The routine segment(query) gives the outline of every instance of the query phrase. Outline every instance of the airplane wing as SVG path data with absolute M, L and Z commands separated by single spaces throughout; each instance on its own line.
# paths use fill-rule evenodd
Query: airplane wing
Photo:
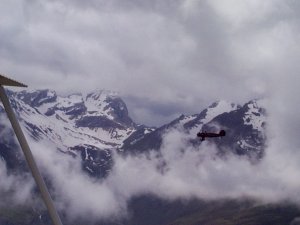
M 16 81 L 12 79 L 6 77 L 0 74 L 0 85 L 7 86 L 11 86 L 22 87 L 26 87 L 28 86 L 24 84 Z

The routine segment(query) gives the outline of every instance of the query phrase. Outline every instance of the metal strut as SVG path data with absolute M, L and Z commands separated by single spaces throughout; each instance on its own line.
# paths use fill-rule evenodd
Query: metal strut
M 39 189 L 50 216 L 54 225 L 62 225 L 62 223 L 53 202 L 46 185 L 39 171 L 31 151 L 23 132 L 11 106 L 8 98 L 2 85 L 0 83 L 0 97 L 2 101 L 5 110 L 13 128 L 21 147 L 23 152 L 25 156 L 25 158 L 31 171 L 35 181 Z M 0 77 L 1 79 L 1 74 Z

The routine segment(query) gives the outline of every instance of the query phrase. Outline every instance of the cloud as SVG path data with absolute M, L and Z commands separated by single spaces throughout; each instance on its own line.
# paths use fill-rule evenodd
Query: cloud
M 6 144 L 9 143 L 10 139 L 9 141 L 12 131 L 11 124 L 9 122 L 7 117 L 3 116 L 3 114 L 1 114 L 0 117 L 1 124 L 0 127 L 1 127 L 0 134 L 1 138 L 1 142 Z M 4 111 L 2 104 L 2 102 L 0 102 L 0 110 L 2 110 Z
M 1 206 L 10 205 L 29 203 L 33 203 L 34 201 L 34 197 L 32 191 L 34 186 L 33 179 L 27 174 L 18 175 L 18 174 L 9 173 L 7 170 L 5 161 L 1 158 L 0 159 L 0 177 L 1 181 L 0 186 L 1 201 L 0 204 Z
M 80 164 L 80 157 L 72 158 L 57 151 L 48 143 L 37 143 L 31 142 L 31 146 L 41 169 L 53 180 L 56 203 L 60 209 L 67 209 L 67 215 L 72 219 L 87 217 L 92 220 L 106 219 L 112 217 L 119 218 L 127 215 L 127 203 L 132 197 L 145 194 L 152 194 L 166 200 L 189 199 L 194 198 L 212 200 L 228 198 L 232 199 L 251 198 L 263 203 L 278 203 L 284 201 L 288 201 L 299 205 L 299 191 L 300 186 L 299 175 L 299 141 L 289 136 L 296 130 L 289 131 L 289 124 L 284 123 L 289 111 L 272 104 L 278 103 L 279 97 L 290 98 L 289 90 L 277 94 L 275 99 L 264 100 L 269 112 L 268 121 L 268 140 L 265 157 L 259 163 L 253 164 L 245 157 L 229 154 L 225 157 L 220 158 L 215 147 L 204 142 L 198 148 L 189 144 L 190 136 L 179 129 L 172 130 L 165 134 L 160 154 L 153 150 L 147 155 L 140 155 L 124 157 L 114 154 L 114 166 L 108 177 L 101 181 L 95 180 L 82 172 Z
M 115 156 L 115 165 L 109 177 L 101 182 L 89 177 L 81 171 L 80 161 L 58 152 L 44 143 L 36 144 L 31 143 L 32 148 L 41 169 L 53 179 L 54 189 L 53 196 L 55 197 L 58 208 L 65 210 L 69 219 L 88 218 L 92 220 L 107 219 L 113 217 L 118 218 L 126 216 L 127 210 L 127 201 L 134 196 L 151 193 L 161 198 L 170 200 L 199 198 L 208 200 L 230 198 L 235 199 L 249 197 L 268 203 L 273 202 L 278 202 L 287 200 L 299 204 L 299 195 L 297 191 L 300 185 L 299 180 L 299 169 L 297 157 L 290 155 L 283 151 L 272 150 L 272 154 L 268 153 L 266 158 L 259 164 L 253 165 L 247 159 L 232 155 L 222 159 L 217 157 L 214 147 L 205 145 L 197 149 L 187 145 L 188 137 L 175 130 L 165 135 L 161 158 L 154 151 L 150 156 L 142 155 L 124 158 L 119 156 Z M 7 188 L 11 188 L 10 182 L 6 182 Z M 3 178 L 10 181 L 11 179 Z
M 189 198 L 193 197 L 210 199 L 252 197 L 268 202 L 287 200 L 299 204 L 299 157 L 300 109 L 298 105 L 300 67 L 298 61 L 300 57 L 299 36 L 299 3 L 291 0 L 285 1 L 270 0 L 260 1 L 207 1 L 190 0 L 180 1 L 134 1 L 73 1 L 4 1 L 0 10 L 0 62 L 3 74 L 9 74 L 34 88 L 54 88 L 63 93 L 74 91 L 89 91 L 100 88 L 117 90 L 126 96 L 131 113 L 139 122 L 156 125 L 169 121 L 181 113 L 197 113 L 212 102 L 221 98 L 241 103 L 251 98 L 265 97 L 268 115 L 268 144 L 265 158 L 258 164 L 254 165 L 234 154 L 221 159 L 216 157 L 214 147 L 206 145 L 197 148 L 187 145 L 187 135 L 175 130 L 165 135 L 161 158 L 153 152 L 150 156 L 123 157 L 115 156 L 115 167 L 108 178 L 100 182 L 87 177 L 81 170 L 79 159 L 74 159 L 57 152 L 49 143 L 30 144 L 40 166 L 54 181 L 56 204 L 61 208 L 68 209 L 70 218 L 89 216 L 96 219 L 126 213 L 127 200 L 138 194 L 152 193 L 166 199 Z M 15 198 L 24 202 L 30 194 L 33 182 L 7 173 L 4 163 L 0 161 L 0 178 L 7 181 L 0 184 L 0 191 L 10 190 L 21 185 L 27 187 Z
M 134 106 L 133 112 L 138 113 L 138 103 L 143 101 L 155 103 L 158 114 L 165 122 L 169 121 L 162 111 L 159 115 L 160 105 L 178 104 L 179 108 L 186 108 L 191 113 L 197 112 L 212 102 L 221 98 L 231 101 L 243 102 L 266 94 L 269 74 L 279 77 L 278 67 L 299 73 L 299 66 L 295 61 L 299 56 L 299 47 L 297 43 L 299 35 L 299 4 L 294 1 L 286 1 L 268 0 L 263 2 L 257 1 L 238 1 L 232 0 L 225 2 L 216 0 L 210 1 L 187 0 L 183 1 L 145 1 L 141 0 L 129 1 L 66 1 L 5 1 L 1 7 L 0 44 L 1 67 L 3 73 L 8 74 L 34 88 L 54 88 L 60 92 L 67 93 L 74 91 L 89 91 L 101 88 L 120 91 L 121 95 L 139 98 L 137 102 L 128 103 Z M 151 121 L 147 116 L 152 114 L 153 106 L 143 106 L 143 112 L 136 117 L 140 120 Z M 169 117 L 176 114 L 178 109 L 174 108 Z M 157 120 L 152 119 L 153 125 Z
M 73 158 L 65 154 L 58 151 L 52 143 L 44 142 L 39 143 L 31 142 L 31 147 L 39 167 L 42 172 L 43 170 L 43 175 L 48 177 L 52 180 L 53 184 L 52 196 L 55 200 L 57 208 L 66 212 L 69 219 L 74 219 L 83 218 L 86 220 L 90 218 L 95 220 L 96 219 L 110 218 L 110 216 L 115 215 L 122 216 L 123 212 L 126 207 L 126 202 L 120 201 L 107 184 L 106 183 L 92 178 L 82 171 L 81 162 L 81 157 Z
M 202 199 L 220 199 L 229 198 L 236 199 L 248 197 L 267 203 L 286 201 L 299 204 L 299 190 L 300 186 L 299 175 L 300 142 L 298 137 L 300 125 L 300 109 L 297 104 L 299 78 L 296 73 L 291 73 L 288 77 L 279 74 L 273 77 L 269 73 L 267 77 L 265 105 L 268 114 L 267 123 L 267 145 L 265 157 L 258 164 L 253 164 L 245 158 L 231 154 L 221 158 L 217 157 L 215 147 L 204 142 L 200 147 L 191 146 L 188 141 L 192 137 L 178 129 L 172 130 L 164 135 L 161 155 L 153 151 L 148 155 L 122 157 L 114 154 L 114 166 L 109 176 L 102 181 L 98 181 L 86 175 L 81 169 L 80 157 L 73 158 L 58 151 L 49 143 L 36 143 L 30 140 L 30 144 L 41 171 L 52 179 L 54 191 L 52 193 L 59 209 L 67 209 L 67 215 L 72 220 L 88 216 L 92 220 L 115 217 L 115 218 L 127 216 L 127 203 L 132 197 L 149 193 L 168 200 L 197 198 Z M 20 191 L 14 187 L 24 186 L 24 178 L 8 175 L 2 160 L 0 178 L 8 182 L 1 182 L 0 190 L 5 191 L 13 189 L 19 196 L 15 198 L 22 202 L 29 198 L 32 188 L 32 181 L 25 180 L 26 188 Z
M 173 131 L 166 135 L 162 149 L 162 158 L 157 157 L 155 154 L 150 157 L 143 156 L 117 160 L 113 173 L 109 178 L 116 184 L 125 184 L 115 187 L 120 187 L 119 192 L 135 194 L 150 193 L 172 200 L 179 198 L 189 199 L 194 197 L 202 199 L 242 198 L 248 197 L 267 202 L 278 202 L 286 200 L 299 204 L 299 196 L 297 191 L 300 185 L 298 178 L 299 174 L 299 166 L 297 162 L 299 158 L 299 154 L 292 154 L 288 150 L 282 151 L 281 146 L 270 141 L 266 157 L 258 164 L 252 164 L 247 159 L 234 155 L 229 155 L 225 158 L 220 158 L 216 156 L 216 151 L 213 146 L 203 145 L 199 148 L 195 148 L 187 144 L 189 137 L 178 131 Z M 161 165 L 165 165 L 161 169 Z

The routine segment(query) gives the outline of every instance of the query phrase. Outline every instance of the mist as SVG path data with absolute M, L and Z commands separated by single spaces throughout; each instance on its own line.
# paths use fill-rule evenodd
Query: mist
M 35 198 L 33 192 L 34 185 L 34 181 L 33 180 L 29 174 L 13 174 L 8 172 L 5 161 L 1 158 L 0 159 L 0 192 L 1 200 L 0 205 L 1 207 L 6 206 L 21 205 L 27 202 L 28 204 L 32 203 L 33 205 L 35 202 Z
M 268 108 L 267 145 L 264 158 L 259 162 L 254 164 L 246 157 L 235 155 L 230 153 L 223 157 L 218 157 L 215 145 L 204 142 L 198 147 L 192 146 L 189 142 L 191 137 L 179 128 L 171 130 L 164 134 L 162 146 L 159 153 L 153 150 L 148 154 L 142 154 L 124 157 L 117 154 L 113 154 L 114 165 L 108 177 L 102 180 L 92 178 L 82 171 L 80 157 L 71 157 L 57 150 L 51 143 L 30 141 L 30 145 L 40 168 L 44 175 L 51 178 L 53 185 L 53 196 L 58 209 L 66 211 L 69 219 L 74 220 L 78 218 L 88 218 L 94 220 L 114 218 L 123 218 L 128 216 L 128 201 L 133 197 L 141 195 L 150 194 L 166 200 L 180 200 L 202 199 L 207 200 L 230 199 L 252 199 L 262 203 L 279 203 L 284 201 L 300 205 L 300 182 L 299 175 L 300 167 L 299 162 L 300 156 L 297 139 L 293 140 L 288 134 L 281 131 L 287 131 L 289 123 L 285 123 L 286 113 L 290 114 L 289 110 L 284 110 L 280 107 L 274 107 L 274 101 L 270 99 L 265 101 Z M 6 176 L 1 169 L 1 178 L 8 180 L 5 187 L 0 188 L 7 190 L 20 179 L 16 177 Z M 20 196 L 29 195 L 30 191 L 24 191 Z M 290 95 L 282 93 L 280 96 L 288 97 Z M 32 181 L 26 185 L 32 188 Z M 2 162 L 1 168 L 5 168 Z M 23 197 L 19 200 L 27 199 Z
M 57 91 L 64 94 L 77 91 L 88 92 L 97 89 L 108 89 L 120 92 L 126 99 L 131 117 L 139 123 L 156 126 L 169 121 L 181 113 L 193 114 L 221 97 L 229 101 L 243 103 L 254 98 L 264 97 L 273 78 L 284 83 L 284 77 L 300 73 L 298 60 L 300 56 L 299 41 L 299 2 L 294 0 L 267 0 L 263 1 L 247 0 L 243 1 L 235 0 L 224 1 L 216 0 L 149 1 L 145 0 L 99 1 L 89 0 L 84 2 L 63 0 L 59 1 L 27 1 L 5 0 L 2 5 L 0 19 L 4 22 L 0 24 L 0 55 L 1 73 L 7 74 L 35 89 L 55 87 Z
M 267 122 L 266 131 L 267 141 L 264 157 L 257 163 L 253 164 L 247 158 L 228 153 L 223 157 L 219 157 L 215 146 L 206 142 L 197 147 L 191 145 L 189 141 L 192 137 L 187 134 L 179 127 L 164 134 L 162 147 L 159 152 L 149 149 L 150 153 L 124 157 L 117 154 L 113 154 L 114 165 L 108 176 L 102 180 L 93 179 L 81 170 L 81 157 L 71 157 L 57 150 L 53 144 L 45 141 L 37 142 L 27 137 L 39 167 L 45 176 L 51 179 L 53 186 L 52 195 L 59 210 L 65 210 L 69 219 L 86 218 L 93 220 L 116 218 L 123 218 L 128 216 L 128 201 L 133 197 L 141 195 L 150 194 L 166 200 L 178 200 L 203 199 L 207 200 L 230 199 L 241 199 L 250 198 L 262 203 L 273 203 L 288 202 L 300 205 L 300 199 L 300 153 L 299 148 L 300 144 L 298 136 L 299 132 L 300 111 L 297 102 L 299 78 L 295 75 L 273 77 L 270 73 L 266 78 L 269 80 L 266 90 L 266 96 L 263 102 L 267 112 Z M 0 189 L 3 192 L 14 190 L 14 201 L 24 203 L 32 198 L 33 180 L 28 176 L 24 177 L 8 173 L 4 161 L 0 159 L 0 176 L 1 180 Z
M 204 1 L 188 0 L 163 3 L 156 1 L 112 1 L 108 4 L 103 1 L 32 1 L 6 1 L 1 8 L 0 43 L 0 63 L 4 73 L 15 74 L 17 79 L 36 88 L 56 87 L 62 93 L 73 91 L 91 91 L 98 88 L 117 90 L 126 96 L 128 106 L 135 121 L 152 125 L 160 125 L 173 119 L 180 113 L 192 114 L 197 113 L 205 106 L 220 98 L 238 103 L 243 103 L 254 98 L 263 98 L 267 112 L 267 125 L 266 129 L 267 143 L 264 156 L 259 163 L 253 164 L 246 158 L 231 154 L 219 158 L 215 147 L 204 142 L 198 147 L 191 146 L 188 141 L 190 137 L 179 128 L 165 133 L 160 155 L 150 149 L 150 154 L 124 157 L 113 153 L 114 166 L 108 177 L 101 181 L 93 179 L 82 171 L 80 157 L 73 158 L 58 151 L 51 143 L 30 141 L 30 146 L 41 170 L 52 179 L 55 202 L 60 210 L 67 210 L 68 218 L 87 217 L 96 220 L 106 218 L 127 216 L 128 200 L 137 195 L 150 194 L 169 200 L 198 198 L 210 200 L 228 198 L 232 199 L 251 198 L 264 203 L 273 203 L 286 201 L 300 205 L 300 123 L 299 86 L 300 82 L 299 13 L 299 2 L 290 0 L 244 1 L 231 0 L 226 2 L 218 0 Z M 8 173 L 5 162 L 0 159 L 0 192 L 14 191 L 15 202 L 24 203 L 32 198 L 33 180 L 29 177 L 24 177 Z

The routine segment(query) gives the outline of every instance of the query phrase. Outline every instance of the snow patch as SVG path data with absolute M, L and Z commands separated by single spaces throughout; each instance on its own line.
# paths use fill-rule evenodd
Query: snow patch
M 218 115 L 222 114 L 226 112 L 230 112 L 237 109 L 237 105 L 232 103 L 230 103 L 224 100 L 220 100 L 222 101 L 219 101 L 210 106 L 207 110 L 205 118 L 201 120 L 202 124 L 208 123 L 209 122 Z
M 245 126 L 246 125 L 251 125 L 253 129 L 260 131 L 258 132 L 263 132 L 264 128 L 264 125 L 266 121 L 266 116 L 262 108 L 259 106 L 261 102 L 257 101 L 252 101 L 246 106 L 248 106 L 248 110 L 245 114 L 244 118 L 243 118 Z

